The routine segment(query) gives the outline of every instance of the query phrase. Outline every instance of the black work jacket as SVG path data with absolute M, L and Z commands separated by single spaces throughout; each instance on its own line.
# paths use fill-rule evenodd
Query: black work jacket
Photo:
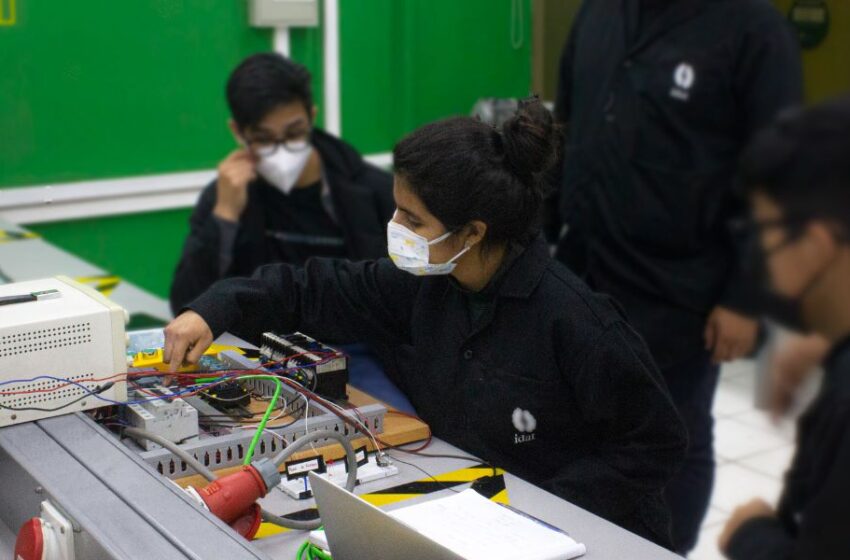
M 250 184 L 248 205 L 240 218 L 229 269 L 222 275 L 220 271 L 220 228 L 212 212 L 216 202 L 216 185 L 215 181 L 204 190 L 190 219 L 190 231 L 177 267 L 170 295 L 172 310 L 176 312 L 222 277 L 251 275 L 259 266 L 281 261 L 280 241 L 268 233 L 284 229 L 283 217 L 274 209 L 285 202 L 285 195 L 259 177 Z M 392 175 L 366 162 L 355 149 L 343 141 L 315 128 L 310 141 L 321 156 L 325 180 L 329 190 L 331 212 L 343 234 L 347 258 L 358 260 L 381 258 L 387 254 L 386 225 L 392 217 L 395 207 L 392 192 Z
M 251 279 L 225 279 L 188 306 L 205 319 L 216 335 L 228 330 L 256 343 L 263 331 L 302 332 L 331 343 L 363 342 L 376 349 L 395 380 L 437 436 L 632 531 L 664 545 L 669 545 L 669 515 L 661 494 L 666 483 L 680 465 L 686 444 L 684 429 L 660 375 L 640 337 L 631 329 L 607 296 L 597 295 L 551 256 L 542 237 L 513 259 L 490 290 L 494 300 L 472 325 L 466 295 L 449 277 L 417 277 L 397 269 L 389 259 L 356 263 L 330 259 L 310 259 L 303 269 L 285 265 L 262 266 Z
M 632 323 L 647 341 L 661 368 L 690 358 L 701 349 L 705 315 L 718 303 L 743 311 L 753 311 L 754 294 L 749 282 L 737 272 L 738 249 L 727 228 L 730 220 L 744 213 L 744 203 L 734 195 L 733 184 L 740 152 L 754 131 L 768 123 L 780 110 L 801 101 L 801 66 L 798 45 L 781 14 L 765 0 L 676 0 L 644 22 L 640 22 L 640 0 L 590 0 L 583 3 L 562 56 L 556 105 L 556 116 L 566 124 L 567 138 L 560 202 L 561 217 L 570 229 L 561 242 L 559 257 L 597 290 L 612 294 L 624 306 Z
M 741 527 L 732 537 L 728 556 L 733 560 L 842 560 L 850 558 L 850 447 L 850 337 L 836 347 L 825 364 L 825 376 L 819 395 L 799 423 L 796 455 L 787 474 L 777 517 L 753 519 Z

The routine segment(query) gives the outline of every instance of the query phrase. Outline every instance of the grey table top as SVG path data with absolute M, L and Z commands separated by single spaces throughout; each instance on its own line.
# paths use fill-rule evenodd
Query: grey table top
M 511 505 L 563 530 L 576 540 L 587 545 L 587 554 L 583 557 L 589 560 L 673 560 L 680 557 L 642 538 L 606 521 L 514 476 L 506 475 L 505 480 Z M 436 475 L 471 466 L 476 463 L 454 459 L 418 457 L 392 450 L 391 455 L 400 472 L 398 476 L 358 486 L 354 493 L 367 493 L 414 481 L 428 478 L 425 473 Z M 298 548 L 307 536 L 302 532 L 288 532 L 255 541 L 256 546 L 276 560 L 292 560 Z M 313 500 L 294 501 L 280 491 L 275 491 L 263 500 L 263 506 L 274 513 L 285 514 L 314 506 Z M 468 454 L 436 438 L 426 452 L 436 454 Z M 388 510 L 412 504 L 419 500 L 425 500 L 443 496 L 451 491 L 446 490 L 388 506 Z M 416 466 L 415 467 L 399 462 L 396 458 Z

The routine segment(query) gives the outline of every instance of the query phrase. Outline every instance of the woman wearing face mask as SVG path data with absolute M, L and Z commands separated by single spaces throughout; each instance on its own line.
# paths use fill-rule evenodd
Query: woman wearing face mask
M 394 149 L 396 211 L 388 229 L 389 259 L 356 263 L 314 258 L 300 269 L 285 265 L 263 266 L 252 278 L 224 280 L 198 299 L 166 329 L 166 357 L 175 367 L 185 359 L 194 363 L 214 338 L 226 330 L 256 342 L 263 331 L 302 331 L 329 343 L 367 342 L 392 370 L 394 379 L 437 436 L 655 542 L 669 545 L 669 516 L 661 495 L 665 483 L 677 468 L 685 448 L 684 431 L 662 381 L 642 341 L 607 297 L 592 293 L 579 279 L 550 257 L 547 245 L 536 233 L 535 224 L 544 194 L 542 175 L 555 155 L 556 132 L 550 115 L 536 99 L 522 103 L 519 112 L 499 131 L 472 118 L 453 118 L 427 125 L 402 140 Z

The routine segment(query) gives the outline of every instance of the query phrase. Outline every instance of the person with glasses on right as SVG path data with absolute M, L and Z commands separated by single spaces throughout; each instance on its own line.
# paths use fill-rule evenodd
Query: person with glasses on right
M 190 219 L 190 231 L 171 287 L 170 304 L 175 314 L 219 279 L 236 276 L 249 276 L 261 265 L 282 262 L 300 266 L 312 256 L 334 257 L 362 260 L 386 256 L 386 226 L 393 214 L 392 175 L 364 161 L 355 148 L 315 127 L 316 108 L 313 104 L 310 72 L 303 66 L 276 53 L 262 53 L 248 57 L 232 73 L 225 88 L 231 115 L 230 128 L 239 146 L 218 165 L 218 176 L 203 192 Z
M 798 423 L 796 454 L 786 475 L 782 496 L 777 507 L 755 498 L 735 509 L 721 534 L 719 545 L 724 554 L 732 560 L 759 560 L 790 559 L 844 560 L 850 558 L 850 369 L 850 95 L 815 107 L 786 114 L 758 135 L 742 159 L 742 174 L 752 205 L 752 218 L 749 229 L 750 253 L 745 261 L 763 276 L 764 286 L 771 288 L 765 312 L 792 330 L 820 335 L 830 348 L 823 362 L 824 376 L 819 393 Z

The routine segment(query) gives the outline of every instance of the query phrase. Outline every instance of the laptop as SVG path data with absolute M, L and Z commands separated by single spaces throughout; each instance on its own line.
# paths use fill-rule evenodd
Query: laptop
M 346 490 L 311 472 L 309 478 L 311 487 L 324 527 L 326 537 L 334 560 L 361 560 L 369 558 L 378 558 L 384 560 L 464 560 L 462 557 Z

